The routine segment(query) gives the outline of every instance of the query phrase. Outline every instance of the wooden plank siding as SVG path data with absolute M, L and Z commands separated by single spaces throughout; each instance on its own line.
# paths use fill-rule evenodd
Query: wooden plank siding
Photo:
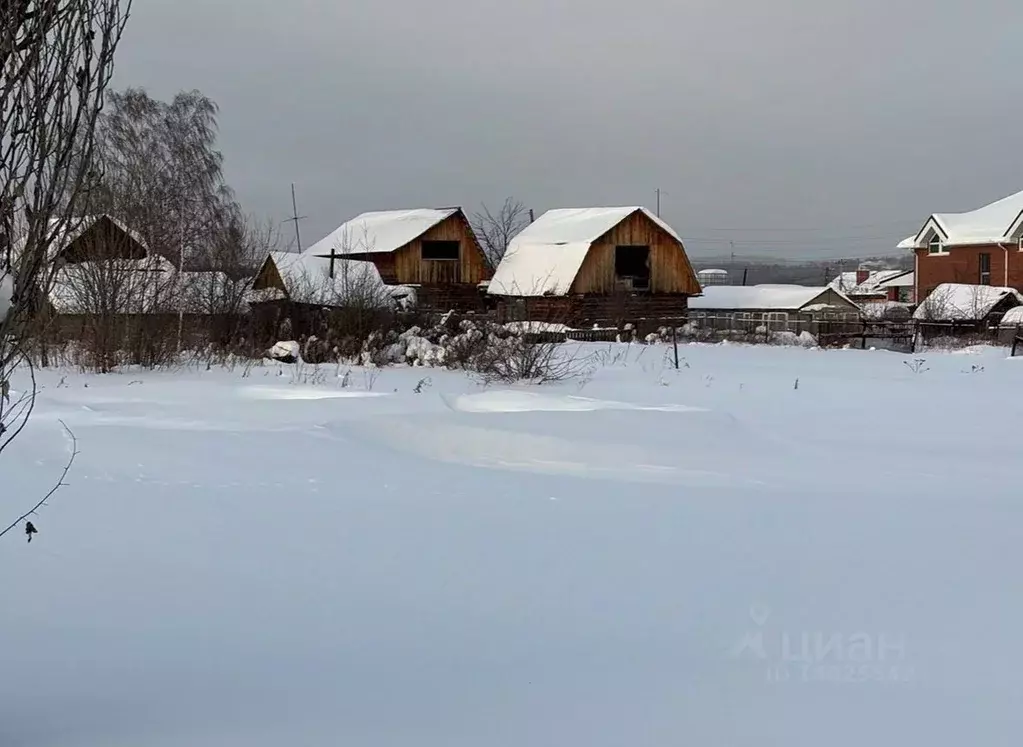
M 252 285 L 252 290 L 261 290 L 273 288 L 286 293 L 286 288 L 279 271 L 275 263 L 272 258 L 267 257 L 255 278 Z
M 650 247 L 651 280 L 649 294 L 681 294 L 694 295 L 700 293 L 700 286 L 682 244 L 639 210 L 629 216 L 593 243 L 570 289 L 570 294 L 591 294 L 610 295 L 616 293 L 615 274 L 615 247 L 621 245 L 645 245 Z
M 364 259 L 374 262 L 385 283 L 395 285 L 443 286 L 450 285 L 466 285 L 475 286 L 491 277 L 492 273 L 484 258 L 483 252 L 464 214 L 457 212 L 432 228 L 413 241 L 393 252 L 356 255 L 352 259 Z M 459 241 L 459 261 L 422 260 L 422 245 L 423 241 Z

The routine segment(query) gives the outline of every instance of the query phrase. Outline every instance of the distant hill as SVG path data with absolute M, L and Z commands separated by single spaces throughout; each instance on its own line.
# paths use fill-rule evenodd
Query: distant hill
M 733 263 L 730 259 L 712 258 L 690 258 L 696 271 L 707 269 L 723 269 L 728 271 L 730 284 L 741 286 L 745 272 L 745 285 L 768 284 L 794 284 L 814 286 L 825 285 L 842 271 L 850 271 L 858 268 L 871 269 L 912 269 L 914 256 L 910 255 L 865 258 L 851 258 L 832 260 L 781 260 L 738 258 Z

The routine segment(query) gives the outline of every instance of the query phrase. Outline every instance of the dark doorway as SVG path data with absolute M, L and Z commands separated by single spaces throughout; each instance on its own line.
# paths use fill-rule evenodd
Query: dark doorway
M 615 247 L 615 274 L 617 282 L 628 284 L 635 290 L 649 290 L 651 277 L 650 266 L 649 245 L 625 245 Z
M 432 261 L 458 261 L 460 257 L 460 243 L 457 241 L 423 241 L 421 247 L 421 256 L 423 260 Z

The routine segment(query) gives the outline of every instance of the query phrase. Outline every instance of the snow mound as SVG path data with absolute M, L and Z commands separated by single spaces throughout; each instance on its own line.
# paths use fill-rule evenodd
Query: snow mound
M 300 344 L 296 341 L 279 341 L 272 346 L 267 352 L 267 357 L 276 360 L 291 363 L 300 360 Z
M 603 410 L 620 410 L 671 412 L 708 412 L 704 409 L 680 405 L 644 405 L 566 395 L 551 395 L 513 390 L 505 390 L 458 396 L 447 401 L 450 407 L 459 411 L 473 413 L 563 412 L 589 412 Z
M 253 386 L 241 389 L 239 393 L 243 398 L 261 400 L 315 400 L 378 397 L 387 396 L 387 393 L 361 390 L 336 390 L 289 386 L 276 387 L 264 386 Z

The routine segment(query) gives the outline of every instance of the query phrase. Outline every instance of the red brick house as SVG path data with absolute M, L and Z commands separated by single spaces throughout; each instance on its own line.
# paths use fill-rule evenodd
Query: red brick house
M 950 283 L 1001 286 L 1023 289 L 1023 191 L 972 211 L 961 213 L 944 213 L 931 215 L 917 234 L 899 243 L 898 248 L 912 250 L 915 255 L 915 299 L 923 301 L 939 284 Z

